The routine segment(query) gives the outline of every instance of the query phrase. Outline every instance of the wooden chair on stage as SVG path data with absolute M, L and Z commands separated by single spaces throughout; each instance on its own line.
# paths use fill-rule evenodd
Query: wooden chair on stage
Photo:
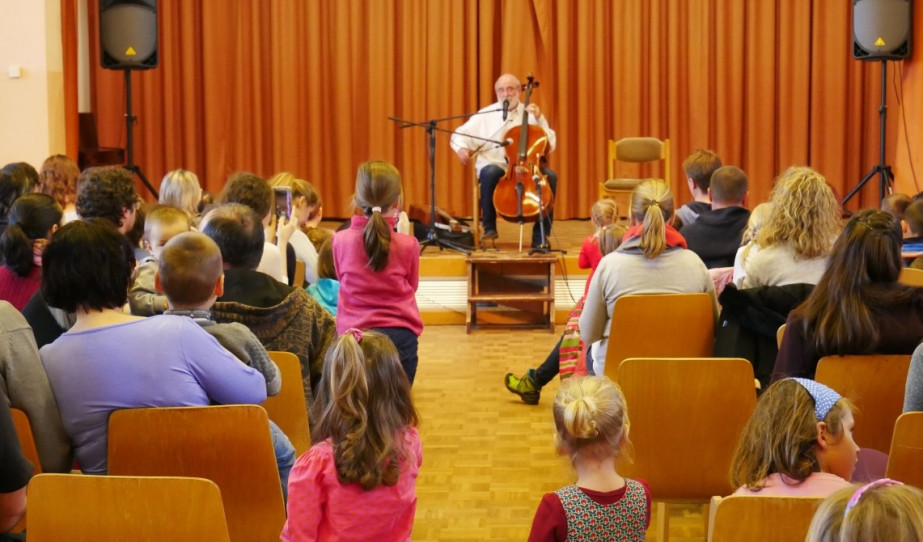
M 745 496 L 731 496 L 721 500 L 720 504 L 717 508 L 709 542 L 733 542 L 758 539 L 762 542 L 779 542 L 800 541 L 805 539 L 815 512 L 823 498 L 811 497 Z
M 214 482 L 200 478 L 158 477 L 90 476 L 65 474 L 42 474 L 32 478 L 28 486 L 28 542 L 120 542 L 126 540 L 137 542 L 158 542 L 172 540 L 229 542 L 229 535 L 219 488 Z
M 667 540 L 669 528 L 667 503 L 690 502 L 706 505 L 713 495 L 729 495 L 733 490 L 727 478 L 733 454 L 740 433 L 756 405 L 753 368 L 748 360 L 737 358 L 629 358 L 622 362 L 618 370 L 618 383 L 625 397 L 630 420 L 631 461 L 619 462 L 620 475 L 633 478 L 639 477 L 648 481 L 652 491 L 652 499 L 658 502 L 659 532 L 662 540 Z
M 819 361 L 814 379 L 828 386 L 854 403 L 858 410 L 853 413 L 855 422 L 854 439 L 860 447 L 887 452 L 891 445 L 895 422 L 902 413 L 904 392 L 911 356 L 907 355 L 853 355 L 849 356 L 826 356 Z
M 901 415 L 895 424 L 886 473 L 888 477 L 923 489 L 923 412 L 908 412 Z
M 144 476 L 185 476 L 206 478 L 216 483 L 221 491 L 231 542 L 278 541 L 285 519 L 281 486 L 266 411 L 259 405 L 221 405 L 219 406 L 152 408 L 118 410 L 112 413 L 109 420 L 108 447 L 108 470 L 110 475 Z
M 616 299 L 609 335 L 604 374 L 614 381 L 618 378 L 619 364 L 625 359 L 633 357 L 710 357 L 714 355 L 715 304 L 711 295 L 704 293 L 681 294 L 659 294 L 625 295 Z M 681 323 L 670 327 L 669 333 L 664 333 L 666 320 Z
M 609 140 L 607 156 L 608 176 L 604 182 L 599 183 L 599 198 L 611 198 L 617 202 L 619 211 L 619 218 L 627 219 L 630 215 L 630 200 L 632 191 L 645 178 L 624 178 L 617 175 L 618 163 L 633 163 L 638 164 L 660 162 L 660 178 L 670 185 L 671 179 L 670 152 L 670 139 L 661 140 L 653 137 L 628 137 L 617 140 Z
M 296 451 L 296 455 L 300 456 L 310 448 L 311 442 L 309 420 L 304 392 L 300 361 L 297 356 L 289 352 L 277 351 L 270 351 L 269 355 L 279 368 L 282 379 L 282 386 L 280 391 L 277 395 L 269 397 L 262 405 L 267 412 L 269 419 L 276 423 L 283 432 L 289 437 Z

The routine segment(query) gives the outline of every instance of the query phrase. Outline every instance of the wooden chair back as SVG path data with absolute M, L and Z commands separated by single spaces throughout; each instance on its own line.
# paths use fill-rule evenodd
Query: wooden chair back
M 923 270 L 909 267 L 905 267 L 901 269 L 898 280 L 901 283 L 912 286 L 923 287 Z
M 231 540 L 235 542 L 278 541 L 285 519 L 281 486 L 268 424 L 267 412 L 259 405 L 223 405 L 219 406 L 154 408 L 117 410 L 110 415 L 108 441 L 108 470 L 110 475 L 143 476 L 186 476 L 206 478 L 216 483 L 220 489 Z
M 599 184 L 599 198 L 612 198 L 618 203 L 619 213 L 619 218 L 626 218 L 630 216 L 630 196 L 633 189 L 646 177 L 641 174 L 640 166 L 629 178 L 619 174 L 620 163 L 623 169 L 627 169 L 626 163 L 638 164 L 659 163 L 659 177 L 669 185 L 671 180 L 670 151 L 670 144 L 669 139 L 662 140 L 652 137 L 627 137 L 616 140 L 609 140 L 607 146 L 607 179 Z
M 306 267 L 304 262 L 300 260 L 296 259 L 294 262 L 294 273 L 292 279 L 291 286 L 299 288 L 303 288 L 304 287 L 306 272 Z
M 604 374 L 615 381 L 617 377 L 620 363 L 625 359 L 635 357 L 710 357 L 714 355 L 715 330 L 715 305 L 712 297 L 705 293 L 684 293 L 680 294 L 661 294 L 623 295 L 616 300 L 609 335 Z M 668 330 L 668 322 L 675 322 Z
M 28 541 L 33 542 L 117 542 L 128 540 L 135 542 L 159 542 L 167 540 L 176 540 L 228 542 L 229 538 L 220 491 L 214 482 L 200 478 L 158 477 L 89 476 L 65 474 L 42 474 L 32 478 L 28 486 Z
M 820 359 L 814 379 L 828 386 L 850 400 L 857 407 L 854 413 L 855 427 L 853 434 L 856 443 L 861 447 L 887 452 L 891 444 L 895 422 L 902 412 L 904 392 L 911 355 L 853 355 L 849 356 L 828 356 Z
M 923 488 L 923 412 L 908 412 L 901 415 L 896 421 L 886 472 L 886 477 L 901 481 L 919 488 Z
M 25 412 L 16 408 L 10 408 L 11 413 L 22 451 L 25 457 L 34 464 L 35 468 L 33 474 L 40 474 L 43 472 L 29 419 Z
M 263 406 L 269 417 L 289 438 L 295 448 L 296 455 L 300 456 L 310 448 L 311 444 L 309 420 L 304 392 L 300 361 L 297 356 L 289 352 L 279 351 L 270 351 L 269 355 L 279 368 L 282 379 L 281 391 L 276 395 L 268 397 Z
M 621 363 L 618 375 L 618 383 L 624 394 L 631 423 L 629 437 L 631 442 L 630 461 L 619 461 L 619 471 L 623 476 L 644 478 L 650 483 L 653 498 L 658 501 L 707 502 L 713 495 L 727 495 L 733 491 L 728 479 L 732 456 L 740 433 L 756 405 L 752 364 L 747 360 L 738 358 L 666 358 L 654 359 L 630 358 Z
M 742 496 L 731 496 L 722 500 L 716 511 L 711 542 L 732 542 L 755 539 L 755 533 L 759 533 L 759 540 L 763 542 L 778 542 L 801 541 L 805 539 L 815 512 L 823 498 L 811 497 Z

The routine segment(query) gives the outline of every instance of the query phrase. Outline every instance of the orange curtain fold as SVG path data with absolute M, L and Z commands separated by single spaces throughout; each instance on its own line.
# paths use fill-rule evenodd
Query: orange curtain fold
M 358 163 L 375 157 L 392 161 L 402 171 L 406 202 L 425 204 L 430 199 L 428 139 L 422 127 L 402 128 L 388 116 L 419 121 L 475 111 L 495 100 L 492 83 L 500 73 L 533 74 L 541 84 L 533 96 L 558 134 L 558 147 L 550 159 L 560 178 L 555 213 L 559 218 L 586 217 L 597 196 L 596 184 L 606 176 L 606 140 L 629 136 L 653 136 L 672 139 L 673 187 L 679 204 L 689 200 L 680 163 L 695 148 L 711 148 L 749 174 L 753 204 L 767 199 L 775 177 L 790 164 L 809 165 L 821 171 L 842 197 L 878 162 L 879 64 L 850 58 L 851 3 L 820 0 L 683 0 L 473 0 L 368 0 L 303 2 L 298 0 L 203 0 L 195 2 L 158 2 L 160 64 L 155 70 L 132 72 L 135 125 L 135 160 L 155 186 L 168 170 L 183 166 L 198 173 L 206 189 L 217 193 L 230 173 L 244 168 L 266 177 L 285 169 L 314 183 L 323 196 L 326 216 L 347 216 Z M 898 188 L 916 192 L 911 164 L 923 168 L 914 150 L 923 111 L 911 90 L 923 86 L 917 61 L 889 62 L 889 73 L 904 75 L 904 102 L 900 106 L 892 84 L 889 91 L 888 160 L 897 159 Z M 97 0 L 88 0 L 93 101 L 102 146 L 125 145 L 123 74 L 98 67 Z M 438 204 L 456 215 L 471 215 L 472 170 L 460 166 L 443 132 L 437 132 L 435 157 Z M 877 180 L 867 186 L 849 207 L 877 204 Z M 439 127 L 451 131 L 464 120 L 440 123 Z

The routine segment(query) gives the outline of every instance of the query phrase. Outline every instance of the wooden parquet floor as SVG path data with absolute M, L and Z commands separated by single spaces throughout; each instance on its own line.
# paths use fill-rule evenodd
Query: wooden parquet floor
M 526 405 L 504 388 L 503 377 L 508 372 L 519 374 L 540 364 L 557 341 L 562 328 L 554 335 L 544 331 L 476 331 L 466 336 L 464 326 L 428 326 L 420 337 L 419 362 L 413 393 L 420 416 L 424 458 L 417 484 L 418 505 L 413 534 L 414 541 L 506 541 L 525 540 L 528 536 L 533 516 L 543 494 L 574 482 L 575 477 L 568 459 L 555 455 L 551 406 L 559 384 L 557 379 L 544 388 L 539 406 Z M 674 542 L 700 542 L 705 539 L 703 518 L 699 507 L 674 505 L 670 509 L 670 539 Z M 656 540 L 653 521 L 647 539 Z

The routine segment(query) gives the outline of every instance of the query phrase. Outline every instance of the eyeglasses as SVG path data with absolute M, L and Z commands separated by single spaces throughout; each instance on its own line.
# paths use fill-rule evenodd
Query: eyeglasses
M 507 93 L 517 92 L 521 91 L 521 86 L 509 86 L 505 87 L 498 87 L 494 89 L 498 93 L 506 92 Z

